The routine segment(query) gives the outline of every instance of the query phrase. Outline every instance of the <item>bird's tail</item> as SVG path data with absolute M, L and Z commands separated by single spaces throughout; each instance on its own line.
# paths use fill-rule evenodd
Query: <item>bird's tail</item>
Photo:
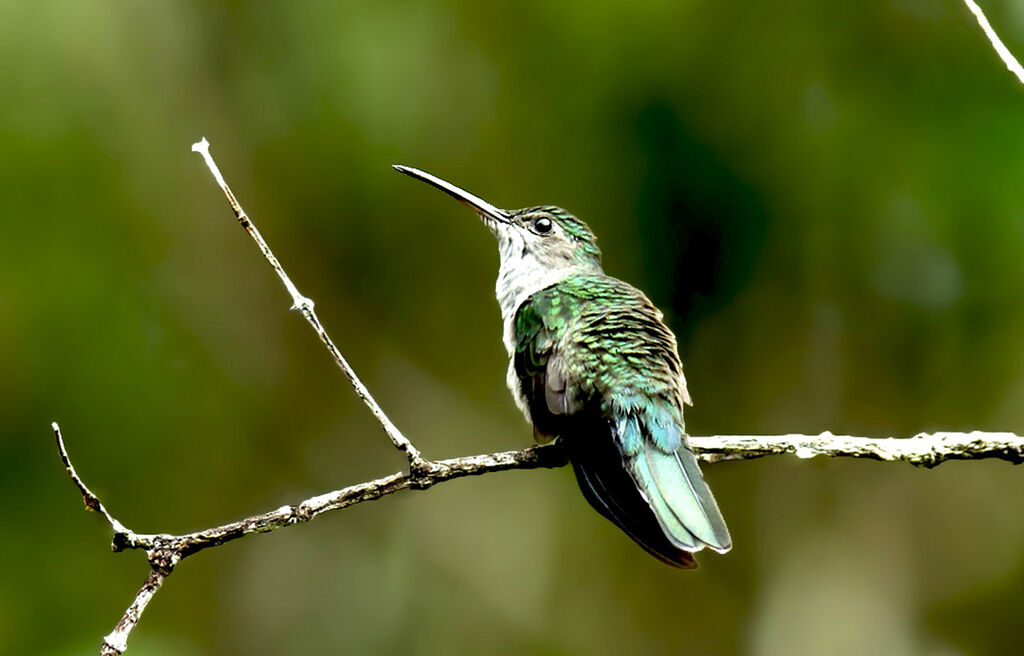
M 667 564 L 688 569 L 698 566 L 692 554 L 706 546 L 723 553 L 731 548 L 731 537 L 715 501 L 699 469 L 695 456 L 680 436 L 673 451 L 666 449 L 666 440 L 658 439 L 635 415 L 615 424 L 602 420 L 594 423 L 585 431 L 575 431 L 563 438 L 581 490 L 592 506 L 618 526 L 644 549 Z

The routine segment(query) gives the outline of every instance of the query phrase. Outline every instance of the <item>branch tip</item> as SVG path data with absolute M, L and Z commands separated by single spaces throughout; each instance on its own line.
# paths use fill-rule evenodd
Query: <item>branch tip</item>
M 249 216 L 245 212 L 227 183 L 209 151 L 209 142 L 204 138 L 191 148 L 203 157 L 206 165 L 222 190 L 236 218 L 249 235 L 284 285 L 292 300 L 291 309 L 299 310 L 324 345 L 359 397 L 374 416 L 395 447 L 404 453 L 414 469 L 424 470 L 423 458 L 415 447 L 395 426 L 387 416 L 329 336 L 315 313 L 313 300 L 301 293 L 291 280 Z
M 115 542 L 119 536 L 129 541 L 133 534 L 107 511 L 97 495 L 91 491 L 78 474 L 71 461 L 64 442 L 61 431 L 57 422 L 52 422 L 52 427 L 54 431 L 60 458 L 69 477 L 78 489 L 82 497 L 84 505 L 87 509 L 100 514 L 104 516 L 115 535 Z
M 208 152 L 209 148 L 209 144 L 208 140 L 203 136 L 200 141 L 192 144 L 191 151 L 199 153 Z
M 56 421 L 51 423 L 56 439 L 60 458 L 65 468 L 66 472 L 78 489 L 83 498 L 83 501 L 87 509 L 103 514 L 106 514 L 99 499 L 85 484 L 78 474 L 71 461 L 63 439 L 61 431 Z

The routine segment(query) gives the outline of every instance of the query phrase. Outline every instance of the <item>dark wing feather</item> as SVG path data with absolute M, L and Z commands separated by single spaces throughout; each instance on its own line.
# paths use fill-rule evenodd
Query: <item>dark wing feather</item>
M 588 502 L 601 514 L 614 523 L 647 552 L 667 564 L 684 569 L 696 569 L 698 565 L 691 552 L 697 541 L 691 542 L 689 550 L 667 538 L 656 516 L 644 497 L 638 493 L 635 482 L 623 466 L 623 457 L 615 445 L 612 426 L 606 422 L 582 427 L 579 433 L 570 432 L 562 436 L 580 488 Z M 607 439 L 594 439 L 603 432 Z

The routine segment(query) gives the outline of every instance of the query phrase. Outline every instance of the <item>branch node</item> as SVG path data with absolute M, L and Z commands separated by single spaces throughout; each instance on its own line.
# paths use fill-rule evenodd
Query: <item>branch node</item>
M 131 537 L 126 533 L 115 531 L 112 538 L 111 549 L 114 553 L 126 550 L 132 547 L 132 542 Z
M 301 503 L 290 507 L 292 519 L 290 523 L 296 524 L 310 521 L 315 516 L 311 508 L 305 503 Z
M 181 559 L 181 554 L 179 550 L 172 548 L 160 547 L 146 552 L 147 559 L 152 569 L 159 574 L 164 577 L 168 576 Z
M 311 298 L 301 295 L 293 299 L 293 303 L 289 309 L 294 311 L 298 311 L 305 315 L 311 314 L 315 307 L 315 303 Z
M 417 451 L 409 457 L 410 466 L 411 488 L 419 490 L 423 490 L 427 489 L 435 484 L 439 476 L 445 471 L 445 467 L 439 464 L 424 458 Z
M 942 437 L 934 438 L 923 432 L 917 434 L 912 438 L 927 447 L 922 450 L 917 459 L 916 464 L 927 469 L 932 469 L 941 464 L 943 460 L 940 454 L 939 442 L 945 446 L 946 440 Z

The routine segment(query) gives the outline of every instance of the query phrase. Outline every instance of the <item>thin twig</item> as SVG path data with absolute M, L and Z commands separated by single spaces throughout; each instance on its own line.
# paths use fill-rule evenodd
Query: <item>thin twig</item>
M 104 516 L 115 534 L 129 532 L 126 528 L 108 512 L 99 499 L 85 484 L 83 480 L 79 477 L 70 459 L 65 446 L 60 428 L 57 422 L 52 422 L 51 425 L 55 435 L 60 458 L 68 475 L 81 493 L 85 507 Z
M 149 602 L 160 588 L 169 572 L 156 569 L 151 569 L 145 582 L 113 631 L 105 637 L 100 651 L 101 656 L 118 656 L 127 650 L 127 640 L 131 632 L 137 625 L 142 614 Z
M 1010 72 L 1014 74 L 1022 84 L 1024 82 L 1024 69 L 1010 51 L 1008 50 L 990 24 L 987 18 L 979 6 L 972 0 L 964 0 L 966 5 L 976 18 L 979 25 L 997 53 Z
M 174 550 L 157 549 L 155 541 L 148 547 L 137 547 L 146 549 L 151 568 L 146 580 L 112 632 L 105 637 L 101 649 L 101 656 L 116 656 L 122 654 L 127 648 L 127 638 L 136 625 L 149 602 L 182 556 Z M 59 425 L 53 421 L 51 425 L 54 432 L 60 457 L 67 473 L 81 494 L 86 508 L 104 516 L 113 531 L 112 550 L 119 551 L 129 544 L 137 544 L 136 534 L 126 527 L 109 513 L 97 495 L 91 491 L 78 474 L 71 461 Z
M 282 281 L 293 301 L 292 308 L 300 311 L 324 344 L 353 387 L 357 395 L 370 410 L 394 445 L 407 456 L 412 472 L 421 474 L 430 470 L 432 464 L 423 458 L 419 451 L 389 419 L 328 335 L 315 313 L 313 300 L 300 293 L 292 282 L 252 221 L 240 205 L 211 155 L 208 140 L 204 137 L 192 146 L 192 150 L 200 154 L 226 197 L 238 221 L 255 242 L 263 255 Z

